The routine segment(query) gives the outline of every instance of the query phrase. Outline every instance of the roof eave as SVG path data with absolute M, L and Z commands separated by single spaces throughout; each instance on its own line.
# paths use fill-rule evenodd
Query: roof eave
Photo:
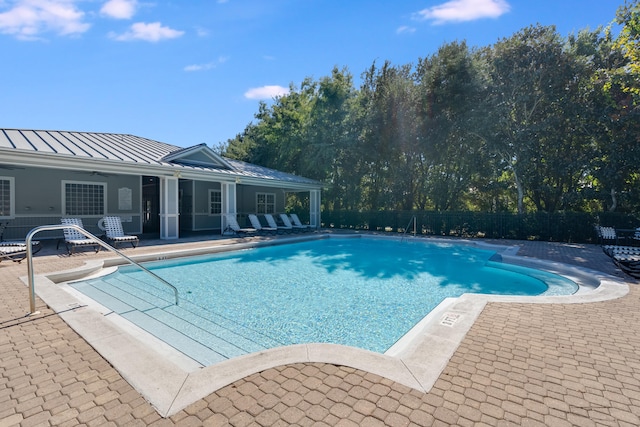
M 197 180 L 240 183 L 246 185 L 252 185 L 268 187 L 273 186 L 281 188 L 296 190 L 310 190 L 323 188 L 321 183 L 295 182 L 265 178 L 249 177 L 233 170 L 218 171 L 209 169 L 193 169 L 185 165 L 164 163 L 152 164 L 130 163 L 108 159 L 82 158 L 70 155 L 59 154 L 55 155 L 32 152 L 23 152 L 13 149 L 0 149 L 2 162 L 17 166 L 75 170 L 80 171 L 98 171 L 106 173 L 115 173 L 125 175 L 132 175 L 175 176 L 178 172 L 180 178 Z M 132 171 L 132 166 L 136 167 Z

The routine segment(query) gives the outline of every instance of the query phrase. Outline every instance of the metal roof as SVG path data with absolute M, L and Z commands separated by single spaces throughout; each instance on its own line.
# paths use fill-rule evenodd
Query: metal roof
M 72 164 L 74 169 L 98 169 L 102 171 L 117 170 L 122 173 L 143 174 L 150 174 L 157 170 L 172 174 L 179 172 L 182 178 L 214 178 L 232 180 L 239 179 L 243 182 L 256 184 L 273 185 L 275 180 L 285 185 L 321 188 L 322 184 L 314 180 L 252 164 L 222 157 L 204 144 L 186 148 L 127 134 L 63 131 L 10 129 L 0 129 L 0 163 L 10 161 L 16 163 L 33 164 L 34 155 L 41 156 L 37 166 L 68 167 Z

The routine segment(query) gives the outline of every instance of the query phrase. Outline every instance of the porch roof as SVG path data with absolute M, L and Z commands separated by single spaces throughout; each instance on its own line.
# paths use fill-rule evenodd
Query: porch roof
M 12 166 L 29 166 L 63 168 L 140 175 L 172 175 L 190 179 L 235 181 L 247 184 L 273 186 L 295 189 L 321 189 L 322 183 L 314 180 L 252 164 L 222 157 L 204 143 L 186 148 L 128 134 L 64 131 L 11 129 L 0 129 L 0 162 Z

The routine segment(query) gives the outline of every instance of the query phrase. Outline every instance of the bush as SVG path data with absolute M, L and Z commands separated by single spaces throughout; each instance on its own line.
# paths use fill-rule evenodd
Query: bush
M 640 227 L 640 221 L 636 215 L 616 213 L 559 212 L 555 213 L 539 212 L 520 215 L 511 213 L 453 212 L 409 211 L 387 211 L 365 212 L 343 211 L 322 211 L 322 225 L 327 228 L 348 229 L 403 233 L 406 227 L 410 233 L 414 232 L 412 218 L 416 217 L 417 233 L 425 235 L 452 236 L 471 238 L 478 237 L 502 239 L 534 240 L 579 243 L 597 243 L 594 227 L 595 224 L 626 229 Z

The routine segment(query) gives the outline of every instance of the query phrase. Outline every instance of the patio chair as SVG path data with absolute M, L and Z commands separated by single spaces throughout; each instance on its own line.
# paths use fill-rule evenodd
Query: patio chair
M 95 247 L 95 253 L 99 252 L 101 248 L 101 245 L 91 238 L 87 237 L 77 230 L 70 228 L 63 229 L 64 236 L 64 240 L 69 256 L 73 254 L 76 248 L 81 247 Z M 75 225 L 84 228 L 82 220 L 79 218 L 61 218 L 61 224 L 66 225 Z M 56 249 L 59 247 L 60 241 L 59 239 Z
M 292 224 L 292 223 L 287 214 L 282 213 L 281 212 L 280 217 L 285 227 L 289 228 L 293 231 L 297 232 L 299 231 L 306 230 L 306 227 L 305 227 L 301 225 L 300 226 Z
M 256 214 L 249 214 L 248 216 L 252 226 L 254 228 L 259 232 L 269 233 L 276 234 L 278 230 L 277 227 L 264 227 L 260 222 Z
M 614 262 L 622 271 L 631 276 L 635 278 L 640 278 L 640 253 L 632 254 L 617 253 L 612 256 Z
M 134 235 L 126 235 L 123 230 L 121 218 L 117 216 L 107 216 L 102 219 L 107 240 L 109 240 L 114 248 L 117 248 L 117 245 L 121 243 L 130 243 L 134 249 L 139 243 L 139 238 Z
M 602 246 L 608 242 L 615 242 L 616 246 L 618 243 L 618 237 L 616 231 L 613 227 L 595 225 L 594 227 L 599 242 Z
M 14 249 L 18 248 L 18 253 L 20 248 L 24 248 L 25 253 L 23 257 L 18 259 L 14 259 L 12 254 L 12 260 L 19 262 L 26 257 L 26 242 L 23 240 L 11 240 L 7 241 L 3 238 L 5 230 L 9 223 L 10 222 L 5 222 L 0 224 L 0 252 L 10 253 L 14 252 Z M 39 241 L 31 241 L 32 249 L 32 255 L 35 255 L 42 247 Z
M 279 226 L 276 222 L 272 214 L 263 214 L 267 222 L 269 227 L 274 228 L 275 228 L 279 231 L 286 232 L 290 232 L 294 229 L 291 227 L 283 226 Z
M 608 245 L 603 245 L 602 248 L 605 254 L 610 257 L 614 257 L 616 255 L 636 255 L 640 256 L 640 247 L 632 246 Z
M 311 225 L 306 224 L 302 224 L 297 214 L 296 213 L 292 213 L 288 216 L 290 216 L 292 222 L 295 226 L 302 227 L 306 230 L 311 231 L 314 227 Z
M 237 221 L 235 214 L 227 214 L 226 217 L 227 226 L 225 231 L 230 230 L 234 232 L 237 236 L 243 237 L 249 234 L 257 233 L 257 229 L 249 227 L 244 228 L 240 227 Z
M 21 262 L 25 257 L 26 259 L 27 248 L 26 244 L 18 245 L 17 243 L 16 245 L 6 246 L 0 246 L 0 262 L 3 260 L 11 260 L 15 262 Z

